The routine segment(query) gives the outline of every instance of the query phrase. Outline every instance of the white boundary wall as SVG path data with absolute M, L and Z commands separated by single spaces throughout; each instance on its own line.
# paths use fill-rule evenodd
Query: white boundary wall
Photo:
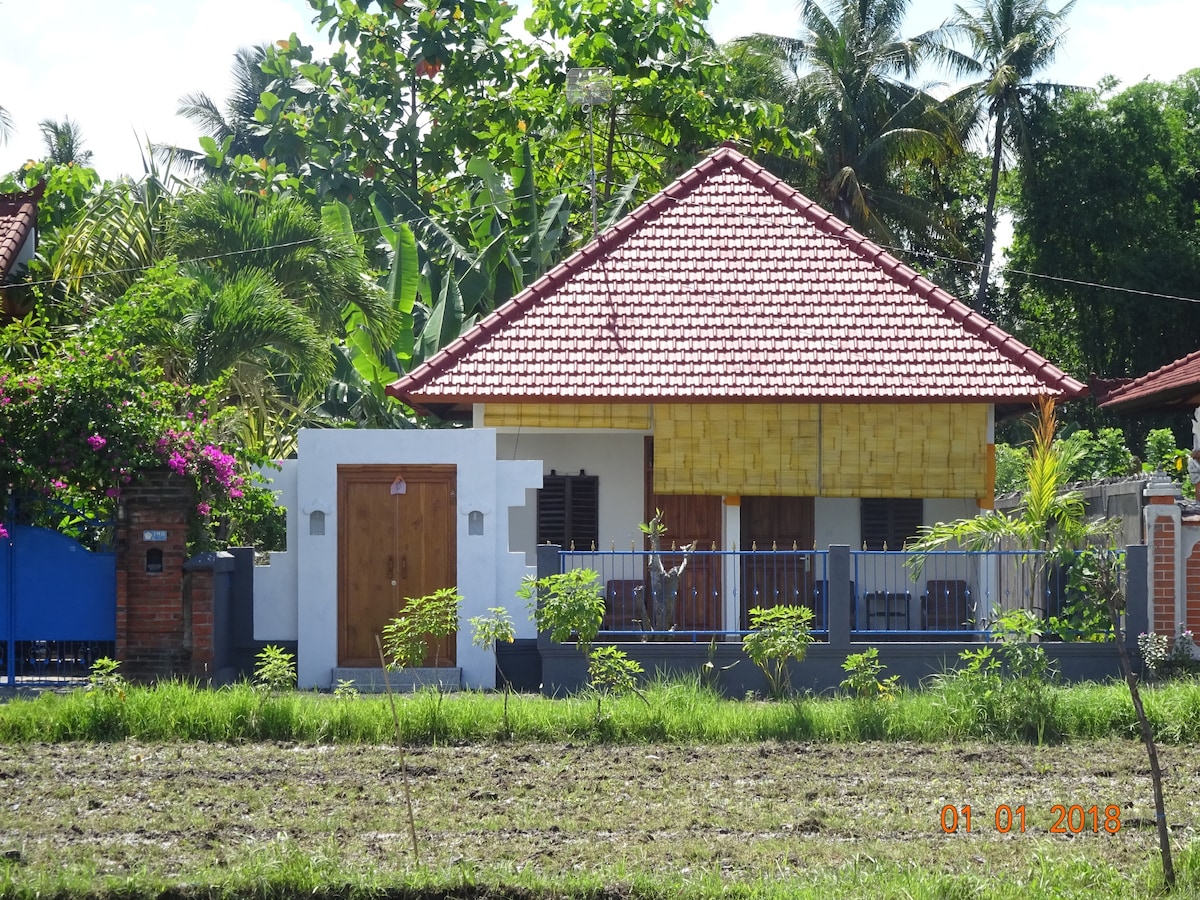
M 260 640 L 297 640 L 299 687 L 330 688 L 337 661 L 337 469 L 339 465 L 378 464 L 413 465 L 454 465 L 457 469 L 457 587 L 464 600 L 457 643 L 457 658 L 466 687 L 489 688 L 496 686 L 494 653 L 472 645 L 467 620 L 499 605 L 510 609 L 520 637 L 536 637 L 535 627 L 514 597 L 524 575 L 534 573 L 522 552 L 509 552 L 509 509 L 523 506 L 543 482 L 540 461 L 498 460 L 494 429 L 401 430 L 304 430 L 300 431 L 298 459 L 273 476 L 288 511 L 288 552 L 272 555 L 271 565 L 255 571 L 255 639 Z M 469 535 L 468 522 L 471 512 L 483 514 L 483 534 Z M 314 516 L 323 520 L 323 533 L 311 533 Z

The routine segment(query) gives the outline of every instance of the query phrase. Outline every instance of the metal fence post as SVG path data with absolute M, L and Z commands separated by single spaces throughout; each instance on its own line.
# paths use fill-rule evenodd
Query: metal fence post
M 826 576 L 828 639 L 829 646 L 833 648 L 850 649 L 850 626 L 854 600 L 850 588 L 851 574 L 849 545 L 830 545 L 828 549 Z
M 1149 630 L 1148 559 L 1148 546 L 1142 545 L 1129 545 L 1126 550 L 1126 573 L 1125 640 L 1127 648 L 1137 651 L 1137 636 Z

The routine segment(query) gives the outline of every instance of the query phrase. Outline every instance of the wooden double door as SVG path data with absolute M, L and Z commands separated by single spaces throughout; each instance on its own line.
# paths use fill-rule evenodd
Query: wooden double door
M 347 667 L 379 667 L 376 638 L 390 619 L 403 614 L 406 598 L 417 598 L 456 584 L 456 466 L 431 465 L 345 465 L 338 468 L 338 664 Z M 425 665 L 455 666 L 456 635 L 436 641 L 428 638 Z

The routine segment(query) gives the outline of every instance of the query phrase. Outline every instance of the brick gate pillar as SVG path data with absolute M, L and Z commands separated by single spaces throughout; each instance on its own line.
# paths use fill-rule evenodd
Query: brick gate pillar
M 117 527 L 117 615 L 116 650 L 123 674 L 132 679 L 147 681 L 190 673 L 193 618 L 184 601 L 184 570 L 188 524 L 196 503 L 195 489 L 190 481 L 165 470 L 143 473 L 122 492 L 121 505 L 123 512 Z
M 1181 512 L 1178 502 L 1182 496 L 1179 486 L 1168 480 L 1149 482 L 1144 490 L 1146 505 L 1144 509 L 1146 537 L 1150 557 L 1148 571 L 1149 630 L 1171 636 L 1175 635 L 1177 623 L 1184 621 L 1184 570 L 1181 546 Z

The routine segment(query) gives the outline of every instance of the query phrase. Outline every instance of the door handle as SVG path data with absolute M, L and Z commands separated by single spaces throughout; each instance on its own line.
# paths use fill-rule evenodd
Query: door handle
M 400 577 L 403 579 L 407 579 L 408 576 L 407 571 L 407 558 L 406 554 L 401 556 L 400 573 Z
M 387 577 L 392 587 L 397 585 L 394 575 L 394 557 L 389 555 L 387 566 Z

